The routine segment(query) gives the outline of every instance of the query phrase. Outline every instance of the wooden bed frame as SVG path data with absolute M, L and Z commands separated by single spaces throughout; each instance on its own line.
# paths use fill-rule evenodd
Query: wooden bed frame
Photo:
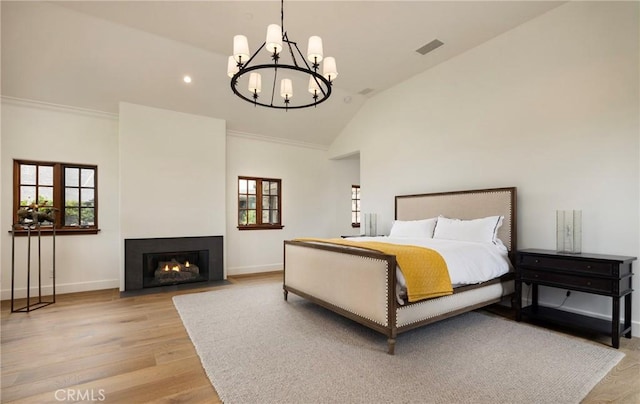
M 428 324 L 501 301 L 504 296 L 512 295 L 514 289 L 513 272 L 483 283 L 455 288 L 452 295 L 445 296 L 402 305 L 397 302 L 395 294 L 396 276 L 396 260 L 395 256 L 368 250 L 304 241 L 286 240 L 284 244 L 284 269 L 283 292 L 286 301 L 289 291 L 377 331 L 387 336 L 388 354 L 394 354 L 397 334 Z M 395 196 L 395 216 L 397 220 L 415 220 L 443 216 L 462 219 L 470 219 L 500 215 L 504 216 L 503 224 L 498 233 L 498 237 L 508 249 L 512 263 L 516 245 L 516 187 Z

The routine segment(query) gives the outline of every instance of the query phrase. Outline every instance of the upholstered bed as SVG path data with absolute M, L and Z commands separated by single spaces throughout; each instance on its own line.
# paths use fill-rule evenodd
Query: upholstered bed
M 452 294 L 411 302 L 401 301 L 396 292 L 400 274 L 396 256 L 367 248 L 360 248 L 354 242 L 349 245 L 339 245 L 328 241 L 299 239 L 284 241 L 284 277 L 283 288 L 285 301 L 289 292 L 293 293 L 360 323 L 387 336 L 388 354 L 394 354 L 397 334 L 459 314 L 499 302 L 506 296 L 513 294 L 513 270 L 497 277 L 476 284 L 454 285 Z M 498 216 L 501 223 L 494 235 L 496 244 L 503 245 L 505 257 L 511 258 L 516 249 L 516 189 L 512 187 L 478 190 L 395 196 L 395 222 L 415 222 L 423 219 L 443 217 L 469 222 L 474 219 Z

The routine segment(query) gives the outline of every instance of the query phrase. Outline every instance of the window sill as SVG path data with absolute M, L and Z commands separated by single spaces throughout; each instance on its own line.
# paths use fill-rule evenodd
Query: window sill
M 360 228 L 360 223 L 352 223 L 351 227 L 354 228 Z
M 273 226 L 237 226 L 238 230 L 279 230 L 285 227 L 282 225 L 275 225 Z
M 56 236 L 75 235 L 94 235 L 99 233 L 100 229 L 94 228 L 63 228 L 61 229 L 56 229 L 55 232 Z M 17 229 L 13 231 L 13 233 L 17 237 L 27 236 L 29 233 L 29 231 L 22 229 Z M 51 227 L 42 227 L 40 230 L 40 234 L 45 236 L 54 234 Z M 38 232 L 37 229 L 33 229 L 30 231 L 31 235 L 37 235 Z M 10 229 L 9 234 L 11 234 L 12 232 Z

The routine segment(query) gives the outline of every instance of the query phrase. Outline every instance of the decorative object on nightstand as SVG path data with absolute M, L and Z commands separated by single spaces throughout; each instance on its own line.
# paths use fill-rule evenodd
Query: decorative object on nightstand
M 582 220 L 582 210 L 556 210 L 557 244 L 556 251 L 564 253 L 570 253 L 577 254 L 581 253 Z
M 365 213 L 364 216 L 364 222 L 365 230 L 364 235 L 367 236 L 377 236 L 377 214 L 375 213 Z
M 632 263 L 637 257 L 581 253 L 583 254 L 567 254 L 549 250 L 527 249 L 517 251 L 516 262 L 516 322 L 525 317 L 533 321 L 537 320 L 562 324 L 572 328 L 593 331 L 611 336 L 613 348 L 618 348 L 621 335 L 631 339 L 632 297 Z M 612 301 L 612 315 L 609 321 L 538 305 L 538 285 L 576 291 L 610 297 Z M 531 305 L 522 308 L 522 282 L 531 284 Z M 620 321 L 621 308 L 620 301 L 624 297 L 624 320 Z

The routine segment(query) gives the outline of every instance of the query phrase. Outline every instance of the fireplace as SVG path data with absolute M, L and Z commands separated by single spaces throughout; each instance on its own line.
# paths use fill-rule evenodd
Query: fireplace
M 225 283 L 223 271 L 223 236 L 207 236 L 205 237 L 150 238 L 142 239 L 125 239 L 125 289 L 123 293 L 128 294 L 142 291 L 149 293 L 165 290 L 175 290 L 190 287 L 197 287 Z

